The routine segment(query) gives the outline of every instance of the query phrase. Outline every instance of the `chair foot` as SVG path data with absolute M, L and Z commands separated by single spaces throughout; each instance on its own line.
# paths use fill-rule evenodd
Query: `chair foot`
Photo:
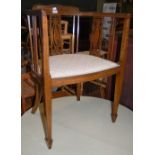
M 51 149 L 52 148 L 53 140 L 51 139 L 45 138 L 46 143 L 48 147 L 48 149 Z
M 77 96 L 77 101 L 80 101 L 80 96 Z
M 37 109 L 37 108 L 34 109 L 33 107 L 31 113 L 34 114 L 35 114 L 35 113 Z
M 112 121 L 114 124 L 115 120 L 116 122 L 117 114 L 111 114 Z
M 31 113 L 34 114 L 35 114 L 35 113 L 37 110 L 39 106 L 39 104 L 35 105 L 32 107 Z

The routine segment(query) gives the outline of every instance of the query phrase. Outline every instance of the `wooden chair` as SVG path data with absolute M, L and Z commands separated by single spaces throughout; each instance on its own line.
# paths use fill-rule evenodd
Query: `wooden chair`
M 74 53 L 74 41 L 73 34 L 72 34 L 68 32 L 68 21 L 62 20 L 61 21 L 61 35 L 63 42 L 62 40 L 63 44 L 63 53 Z
M 91 81 L 100 78 L 116 75 L 115 91 L 114 100 L 112 106 L 112 110 L 111 114 L 112 118 L 112 122 L 116 121 L 119 102 L 120 97 L 121 93 L 121 89 L 123 78 L 124 66 L 126 55 L 126 50 L 128 38 L 129 29 L 130 15 L 128 14 L 113 14 L 82 12 L 76 14 L 82 17 L 101 17 L 108 16 L 118 18 L 122 18 L 124 21 L 122 40 L 120 55 L 119 61 L 117 63 L 97 57 L 92 55 L 72 54 L 63 54 L 51 56 L 49 54 L 49 31 L 48 16 L 55 21 L 55 24 L 59 24 L 56 29 L 52 28 L 53 36 L 53 42 L 58 46 L 61 44 L 59 35 L 61 30 L 60 26 L 60 22 L 61 18 L 59 17 L 63 14 L 47 12 L 38 10 L 32 11 L 27 11 L 27 16 L 29 20 L 30 28 L 31 26 L 33 35 L 29 36 L 32 37 L 31 42 L 31 46 L 33 50 L 33 63 L 34 67 L 33 69 L 33 73 L 37 79 L 41 81 L 42 85 L 45 122 L 45 137 L 48 147 L 51 148 L 52 144 L 52 102 L 53 94 L 50 89 L 57 87 L 60 87 L 64 85 L 75 84 L 84 83 L 82 82 Z M 37 29 L 39 29 L 39 33 L 41 40 L 41 46 L 37 46 L 39 42 L 38 40 Z M 40 50 L 42 55 L 40 61 L 38 55 Z M 98 41 L 99 32 L 96 38 Z M 39 71 L 41 67 L 41 72 Z M 37 48 L 40 47 L 41 49 Z

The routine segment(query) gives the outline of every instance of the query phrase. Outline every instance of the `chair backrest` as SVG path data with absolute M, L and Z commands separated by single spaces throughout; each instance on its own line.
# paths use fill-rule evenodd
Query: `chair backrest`
M 54 55 L 63 54 L 62 50 L 63 48 L 63 41 L 61 37 L 61 34 L 67 34 L 68 29 L 68 25 L 67 21 L 61 21 L 61 20 L 60 16 L 57 16 L 57 13 L 62 14 L 71 14 L 72 16 L 79 13 L 79 9 L 76 7 L 69 6 L 65 6 L 57 4 L 47 5 L 46 5 L 37 4 L 32 7 L 32 10 L 39 10 L 41 9 L 45 11 L 48 16 L 49 32 L 49 38 L 50 42 L 49 45 L 50 51 L 50 55 Z
M 53 39 L 52 44 L 53 44 L 55 49 L 57 49 L 61 52 L 62 52 L 60 47 L 59 46 L 59 45 L 61 41 L 61 16 L 58 12 L 58 14 L 51 14 L 53 13 L 47 15 L 45 11 L 41 11 L 41 14 L 39 10 L 34 10 L 32 14 L 28 15 L 28 18 L 30 38 L 32 52 L 34 68 L 35 71 L 39 72 L 38 70 L 39 58 L 38 53 L 41 53 L 43 62 L 43 70 L 47 70 L 49 75 L 48 58 L 50 49 L 49 46 L 49 36 L 54 38 Z M 116 34 L 117 24 L 116 24 L 119 19 L 123 20 L 122 30 L 120 34 L 121 34 L 121 39 L 120 56 L 118 61 L 123 64 L 126 56 L 126 51 L 128 40 L 130 16 L 129 14 L 121 14 L 105 13 L 81 12 L 77 14 L 81 17 L 90 17 L 93 19 L 92 28 L 91 39 L 90 43 L 95 45 L 90 45 L 91 48 L 94 53 L 99 49 L 101 45 L 100 44 L 102 40 L 101 35 L 103 33 L 99 33 L 103 30 L 101 30 L 102 26 L 103 18 L 108 16 L 112 18 L 112 25 L 113 25 L 111 29 L 112 33 L 112 41 L 110 47 L 111 52 L 115 51 L 114 50 L 114 46 L 115 38 Z M 49 17 L 50 18 L 50 25 L 48 22 Z M 36 17 L 35 15 L 34 13 L 36 13 Z M 50 26 L 50 30 L 49 32 L 49 28 Z
M 49 47 L 48 26 L 48 22 L 47 17 L 45 11 L 37 10 L 33 10 L 35 11 L 26 11 L 27 17 L 29 34 L 30 44 L 31 53 L 32 61 L 31 63 L 32 69 L 33 72 L 38 75 L 41 74 L 43 77 L 45 74 L 49 75 L 48 56 L 49 58 Z
M 44 10 L 48 16 L 47 18 L 48 20 L 48 24 L 49 40 L 49 47 L 50 55 L 53 55 L 62 54 L 63 44 L 62 45 L 61 32 L 61 20 L 60 16 L 57 16 L 54 11 L 55 7 L 57 7 L 60 5 L 53 5 L 55 6 L 49 5 L 45 5 L 37 4 L 32 7 L 32 10 Z
M 113 61 L 119 61 L 121 53 L 123 53 L 121 49 L 124 43 L 125 47 L 127 47 L 126 37 L 124 41 L 123 38 L 126 35 L 126 30 L 130 29 L 125 25 L 130 25 L 126 24 L 127 21 L 130 22 L 130 16 L 129 14 L 113 13 L 102 13 L 105 14 L 105 15 L 101 17 L 101 16 L 94 17 L 92 24 L 92 29 L 90 37 L 90 53 L 93 55 L 99 56 L 101 50 L 107 51 L 107 55 L 106 58 Z M 108 45 L 109 46 L 105 45 L 103 34 L 104 33 L 103 28 L 102 30 L 105 21 L 104 18 L 109 18 L 111 19 L 110 23 L 108 41 Z M 93 38 L 95 38 L 97 34 L 99 35 L 98 36 L 97 38 L 101 38 L 99 40 L 95 39 Z M 128 34 L 126 36 L 128 39 Z M 97 33 L 96 34 L 97 30 L 99 32 Z M 102 33 L 102 37 L 101 35 Z M 92 37 L 93 39 L 91 39 Z

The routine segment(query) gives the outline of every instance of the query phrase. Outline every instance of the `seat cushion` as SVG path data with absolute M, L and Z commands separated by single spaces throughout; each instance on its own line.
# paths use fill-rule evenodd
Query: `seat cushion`
M 75 76 L 88 74 L 106 70 L 114 68 L 119 66 L 120 65 L 111 61 L 107 60 L 97 57 L 89 55 L 81 54 L 65 54 L 61 55 L 49 56 L 50 73 L 52 78 L 59 78 L 70 77 Z

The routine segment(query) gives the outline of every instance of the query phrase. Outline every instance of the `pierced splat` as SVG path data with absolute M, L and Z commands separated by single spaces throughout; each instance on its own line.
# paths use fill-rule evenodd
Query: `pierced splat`
M 103 18 L 101 17 L 93 17 L 92 30 L 90 37 L 90 53 L 91 55 L 100 56 L 100 52 L 102 43 L 102 32 L 103 22 Z
M 49 30 L 50 38 L 49 36 L 50 42 L 50 55 L 55 55 L 62 54 L 63 45 L 61 35 L 61 20 L 60 16 L 56 15 L 51 15 L 49 18 Z

